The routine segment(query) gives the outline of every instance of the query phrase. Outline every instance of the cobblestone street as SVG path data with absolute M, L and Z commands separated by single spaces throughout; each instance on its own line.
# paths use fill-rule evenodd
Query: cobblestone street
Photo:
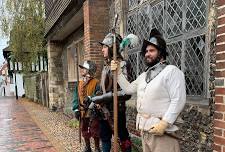
M 13 98 L 11 97 L 1 97 L 0 100 L 0 124 L 1 128 L 0 133 L 0 152 L 21 152 L 25 151 L 46 152 L 56 152 L 56 150 L 49 141 L 48 139 L 37 125 L 32 119 L 27 112 L 24 107 Z

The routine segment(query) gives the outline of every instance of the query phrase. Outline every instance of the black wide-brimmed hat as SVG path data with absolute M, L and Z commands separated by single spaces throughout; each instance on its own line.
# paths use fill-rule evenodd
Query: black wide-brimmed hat
M 146 50 L 147 46 L 152 45 L 155 47 L 161 52 L 162 56 L 166 57 L 168 54 L 168 53 L 166 49 L 166 43 L 163 37 L 159 31 L 158 30 L 154 28 L 154 29 L 151 30 L 150 35 L 148 40 L 145 40 L 144 38 L 141 50 L 141 54 L 144 55 L 145 55 Z

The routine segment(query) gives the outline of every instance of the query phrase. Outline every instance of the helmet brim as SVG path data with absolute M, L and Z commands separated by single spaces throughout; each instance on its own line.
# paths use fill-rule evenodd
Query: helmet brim
M 86 69 L 89 70 L 87 68 L 81 65 L 78 66 L 82 69 Z
M 100 42 L 98 43 L 103 46 L 104 45 L 106 45 L 104 43 Z
M 142 53 L 145 53 L 147 46 L 151 45 L 157 48 L 158 50 L 158 46 L 153 43 L 152 43 L 149 41 L 144 39 L 143 42 L 141 50 Z
M 110 46 L 102 42 L 100 42 L 98 43 L 102 46 L 104 45 L 108 47 Z
M 142 54 L 144 55 L 146 51 L 147 46 L 151 45 L 158 49 L 159 51 L 163 51 L 162 50 L 160 47 L 153 43 L 149 41 L 144 39 L 143 42 L 141 50 Z M 168 52 L 165 51 L 166 55 L 167 56 L 168 56 Z

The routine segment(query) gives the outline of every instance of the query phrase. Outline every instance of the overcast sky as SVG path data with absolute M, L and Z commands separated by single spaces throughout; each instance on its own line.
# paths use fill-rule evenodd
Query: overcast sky
M 7 41 L 9 41 L 5 38 L 1 36 L 0 37 L 0 67 L 4 61 L 4 59 L 2 51 L 6 46 L 7 48 Z
M 8 39 L 7 39 L 2 36 L 1 27 L 0 28 L 0 67 L 4 61 L 2 50 L 6 47 L 7 47 L 7 43 Z M 3 0 L 0 0 L 0 12 L 1 10 Z

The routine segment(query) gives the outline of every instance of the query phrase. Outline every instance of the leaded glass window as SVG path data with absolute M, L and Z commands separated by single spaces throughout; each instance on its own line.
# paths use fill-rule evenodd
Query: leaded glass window
M 167 48 L 169 55 L 167 59 L 170 64 L 174 64 L 183 71 L 185 75 L 187 91 L 187 95 L 190 96 L 207 97 L 207 83 L 208 77 L 207 73 L 208 69 L 207 39 L 207 26 L 208 0 L 165 0 L 151 1 L 129 0 L 129 7 L 127 17 L 127 34 L 132 33 L 138 35 L 141 40 L 140 44 L 137 48 L 133 48 L 128 51 L 128 59 L 132 64 L 132 76 L 134 80 L 138 75 L 144 71 L 145 67 L 144 68 L 143 58 L 140 54 L 140 50 L 143 39 L 148 39 L 150 32 L 152 28 L 156 28 L 162 33 L 164 37 L 167 42 Z

